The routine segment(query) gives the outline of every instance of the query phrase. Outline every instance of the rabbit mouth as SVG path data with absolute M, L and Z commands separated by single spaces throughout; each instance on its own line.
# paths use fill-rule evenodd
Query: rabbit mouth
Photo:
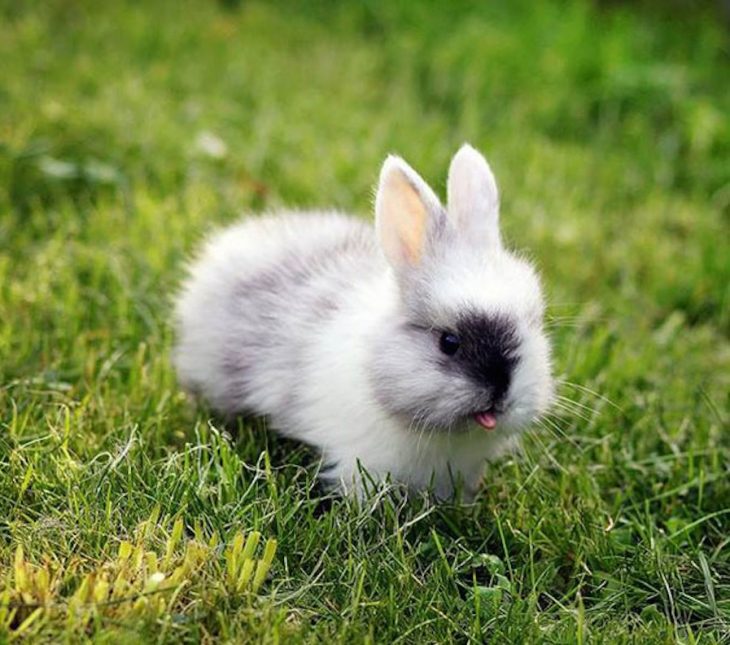
M 478 412 L 473 415 L 473 419 L 483 428 L 487 431 L 493 431 L 497 426 L 497 415 L 492 407 L 488 410 Z

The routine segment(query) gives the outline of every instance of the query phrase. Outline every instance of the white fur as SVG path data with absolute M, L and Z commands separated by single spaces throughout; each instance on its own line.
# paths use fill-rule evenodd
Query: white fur
M 485 462 L 515 445 L 518 431 L 546 409 L 552 392 L 548 343 L 541 329 L 543 306 L 538 279 L 530 265 L 503 249 L 499 240 L 497 188 L 484 157 L 466 145 L 456 155 L 450 167 L 448 215 L 423 180 L 401 159 L 390 156 L 383 166 L 376 206 L 381 253 L 371 229 L 358 220 L 329 212 L 287 213 L 244 221 L 212 237 L 190 269 L 190 275 L 178 299 L 176 312 L 178 337 L 174 360 L 182 382 L 225 414 L 252 413 L 267 416 L 274 429 L 318 448 L 327 467 L 322 476 L 347 491 L 362 492 L 358 461 L 376 481 L 388 476 L 417 490 L 433 484 L 437 496 L 448 496 L 459 477 L 470 491 L 479 483 Z M 391 378 L 390 365 L 405 369 L 393 381 L 405 392 L 425 392 L 441 377 L 454 389 L 444 396 L 480 396 L 463 378 L 433 371 L 427 330 L 418 334 L 416 346 L 401 340 L 405 321 L 426 315 L 429 325 L 449 327 L 458 311 L 475 309 L 486 314 L 509 314 L 519 331 L 521 359 L 514 372 L 508 396 L 509 407 L 496 430 L 489 433 L 468 419 L 442 430 L 422 426 L 384 404 L 381 378 Z M 393 251 L 403 235 L 413 237 L 391 205 L 403 202 L 400 196 L 383 190 L 395 173 L 402 173 L 423 201 L 428 217 L 422 255 L 415 266 Z
M 466 143 L 454 157 L 450 165 L 447 187 L 449 215 L 466 231 L 473 242 L 493 249 L 501 244 L 498 225 L 499 205 L 499 196 L 495 178 L 487 162 L 481 154 Z

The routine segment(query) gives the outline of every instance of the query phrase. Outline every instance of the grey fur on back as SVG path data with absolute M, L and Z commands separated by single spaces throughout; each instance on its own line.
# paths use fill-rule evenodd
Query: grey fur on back
M 178 318 L 188 317 L 185 325 L 179 324 L 180 336 L 175 361 L 186 387 L 204 396 L 218 412 L 228 415 L 247 413 L 271 415 L 281 430 L 293 421 L 304 349 L 316 335 L 320 326 L 335 315 L 349 292 L 384 270 L 372 228 L 359 220 L 334 213 L 299 213 L 253 219 L 213 237 L 193 266 L 179 303 Z M 266 257 L 258 260 L 249 252 L 258 242 Z M 208 319 L 191 326 L 190 317 L 201 316 L 202 311 Z M 200 307 L 200 298 L 207 298 L 206 306 Z M 263 246 L 276 244 L 273 251 Z

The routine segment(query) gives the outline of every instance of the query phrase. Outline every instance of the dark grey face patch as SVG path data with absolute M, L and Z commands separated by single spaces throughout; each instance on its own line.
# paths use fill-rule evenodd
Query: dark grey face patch
M 475 312 L 460 315 L 454 331 L 460 340 L 460 347 L 454 356 L 443 356 L 442 364 L 448 369 L 461 369 L 476 385 L 491 390 L 493 405 L 499 408 L 510 386 L 513 371 L 519 360 L 518 350 L 519 340 L 515 323 L 508 316 L 486 316 Z

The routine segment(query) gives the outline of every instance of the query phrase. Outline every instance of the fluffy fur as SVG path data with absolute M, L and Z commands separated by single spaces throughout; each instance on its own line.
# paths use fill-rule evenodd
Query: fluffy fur
M 486 461 L 514 446 L 520 430 L 547 409 L 552 391 L 548 343 L 542 329 L 543 303 L 538 279 L 531 265 L 503 248 L 498 227 L 498 194 L 493 174 L 482 155 L 466 144 L 453 158 L 449 172 L 447 209 L 414 170 L 398 157 L 388 157 L 382 169 L 376 199 L 376 233 L 362 221 L 333 212 L 285 213 L 248 219 L 211 237 L 194 263 L 176 305 L 178 339 L 174 359 L 181 382 L 223 414 L 263 414 L 278 432 L 317 447 L 325 465 L 321 477 L 347 491 L 363 491 L 360 463 L 377 482 L 389 476 L 415 490 L 432 486 L 437 496 L 450 496 L 458 479 L 472 492 L 478 484 Z M 452 357 L 439 348 L 443 332 L 454 334 L 462 344 Z M 487 409 L 498 425 L 488 432 L 474 417 Z

